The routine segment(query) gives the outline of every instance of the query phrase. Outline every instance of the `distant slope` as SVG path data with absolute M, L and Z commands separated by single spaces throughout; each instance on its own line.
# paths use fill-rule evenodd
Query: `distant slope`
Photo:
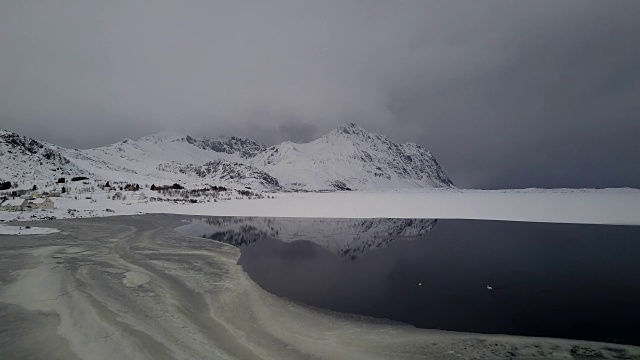
M 249 188 L 266 191 L 299 190 L 309 191 L 441 187 L 453 186 L 451 182 L 430 153 L 420 146 L 412 143 L 396 144 L 383 135 L 369 133 L 353 123 L 340 127 L 314 141 L 304 144 L 284 143 L 267 148 L 263 145 L 250 139 L 235 137 L 222 137 L 214 139 L 200 139 L 181 134 L 163 132 L 143 137 L 138 140 L 127 139 L 104 147 L 82 150 L 62 148 L 5 131 L 0 131 L 0 151 L 2 155 L 0 177 L 13 181 L 14 179 L 51 180 L 64 175 L 90 175 L 98 179 L 157 184 L 176 182 L 188 184 L 207 184 Z

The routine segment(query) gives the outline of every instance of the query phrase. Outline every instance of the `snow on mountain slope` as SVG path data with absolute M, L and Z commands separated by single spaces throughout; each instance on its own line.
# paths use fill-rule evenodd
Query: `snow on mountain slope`
M 197 174 L 184 171 L 167 171 L 166 164 L 171 163 L 196 167 L 215 160 L 223 160 L 236 165 L 256 147 L 256 143 L 248 139 L 232 138 L 223 138 L 215 140 L 197 140 L 189 136 L 172 133 L 162 132 L 157 134 L 146 136 L 136 141 L 127 139 L 118 143 L 99 148 L 83 150 L 78 153 L 69 154 L 69 158 L 79 166 L 104 179 L 112 179 L 117 178 L 117 172 L 123 172 L 124 181 L 141 182 L 177 181 L 187 183 L 205 183 L 213 178 L 205 179 Z M 238 168 L 235 174 L 242 176 L 235 180 L 226 177 L 229 181 L 222 181 L 215 184 L 233 186 L 241 183 L 245 186 L 251 186 L 250 180 L 256 172 L 243 165 L 242 169 Z M 254 171 L 254 174 L 243 174 L 243 171 Z M 213 144 L 220 144 L 219 148 L 214 148 Z M 243 148 L 243 144 L 247 144 L 248 149 Z M 261 188 L 260 184 L 256 184 L 255 188 Z
M 72 175 L 84 175 L 88 173 L 83 169 L 78 167 L 68 159 L 65 155 L 64 149 L 61 149 L 54 145 L 39 141 L 0 129 L 0 179 L 15 182 L 31 181 L 35 179 L 41 179 L 54 180 L 61 176 Z
M 396 144 L 385 136 L 366 132 L 354 123 L 339 127 L 311 143 L 297 144 L 287 142 L 269 148 L 250 160 L 251 164 L 268 172 L 280 180 L 284 187 L 310 190 L 339 189 L 423 188 L 428 187 L 448 187 L 453 185 L 431 154 L 420 146 L 412 143 Z
M 103 147 L 82 150 L 66 149 L 3 131 L 0 140 L 0 151 L 7 155 L 2 157 L 0 176 L 11 180 L 18 178 L 37 180 L 51 180 L 60 175 L 90 175 L 98 179 L 142 183 L 156 183 L 181 182 L 187 184 L 208 184 L 234 187 L 238 186 L 264 190 L 344 190 L 448 187 L 453 185 L 431 154 L 419 145 L 408 143 L 396 144 L 385 136 L 368 133 L 353 123 L 340 127 L 312 142 L 304 144 L 288 142 L 267 148 L 263 145 L 250 139 L 235 137 L 222 137 L 214 139 L 199 139 L 186 135 L 168 132 L 162 132 L 133 140 L 128 139 Z
M 208 162 L 203 165 L 198 165 L 190 164 L 184 165 L 177 162 L 166 163 L 158 165 L 157 169 L 164 172 L 168 172 L 176 174 L 180 173 L 192 177 L 202 178 L 216 184 L 223 184 L 234 187 L 248 188 L 260 190 L 273 191 L 282 190 L 278 180 L 267 173 L 252 166 L 220 159 Z
M 204 237 L 238 246 L 248 245 L 267 237 L 273 238 L 285 242 L 302 241 L 310 241 L 336 254 L 353 259 L 357 258 L 372 250 L 386 247 L 398 239 L 411 240 L 424 236 L 433 228 L 437 220 L 431 219 L 320 219 L 247 217 L 243 218 L 221 217 L 191 220 L 190 224 L 179 227 L 177 231 L 188 235 Z
M 250 158 L 255 156 L 264 150 L 265 146 L 262 144 L 249 139 L 232 136 L 233 137 L 223 137 L 216 139 L 196 139 L 188 135 L 184 140 L 190 144 L 206 150 L 212 150 L 216 152 L 230 154 L 237 154 L 243 158 Z

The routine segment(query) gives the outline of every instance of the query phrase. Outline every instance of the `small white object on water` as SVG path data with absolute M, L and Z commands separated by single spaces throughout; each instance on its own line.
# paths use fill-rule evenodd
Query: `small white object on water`
M 420 282 L 419 281 L 418 286 L 422 286 L 422 283 Z
M 485 287 L 489 290 L 493 290 L 493 288 L 489 285 L 488 285 Z

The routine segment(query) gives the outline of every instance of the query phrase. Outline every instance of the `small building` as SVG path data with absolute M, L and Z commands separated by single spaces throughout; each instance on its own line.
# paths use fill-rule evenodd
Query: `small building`
M 131 196 L 131 200 L 144 200 L 146 199 L 146 195 L 142 192 L 134 192 Z
M 136 191 L 140 188 L 139 185 L 135 184 L 127 184 L 124 188 L 125 191 Z
M 61 192 L 57 191 L 52 191 L 49 193 L 49 197 L 59 197 L 61 196 Z
M 1 203 L 0 206 L 0 210 L 5 211 L 21 211 L 26 209 L 28 205 L 28 201 L 29 200 L 20 198 L 21 199 L 13 199 L 7 200 Z
M 34 200 L 29 202 L 28 206 L 33 209 L 38 209 L 42 210 L 47 209 L 53 209 L 55 205 L 53 201 L 49 198 L 38 198 Z

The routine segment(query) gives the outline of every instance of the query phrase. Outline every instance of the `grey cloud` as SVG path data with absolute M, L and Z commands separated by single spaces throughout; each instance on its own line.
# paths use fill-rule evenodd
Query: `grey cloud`
M 69 147 L 97 146 L 166 129 L 197 135 L 231 134 L 251 137 L 270 145 L 284 140 L 307 141 L 342 123 L 355 122 L 369 130 L 389 135 L 393 140 L 416 142 L 431 150 L 454 181 L 461 186 L 494 188 L 499 187 L 640 186 L 638 163 L 640 127 L 640 4 L 636 1 L 409 1 L 281 1 L 266 2 L 206 1 L 186 2 L 2 2 L 0 13 L 0 127 Z
M 312 124 L 306 123 L 302 123 L 291 121 L 286 122 L 282 123 L 278 126 L 278 130 L 282 133 L 284 137 L 291 141 L 300 143 L 303 142 L 308 142 L 316 138 L 318 131 L 316 126 Z

